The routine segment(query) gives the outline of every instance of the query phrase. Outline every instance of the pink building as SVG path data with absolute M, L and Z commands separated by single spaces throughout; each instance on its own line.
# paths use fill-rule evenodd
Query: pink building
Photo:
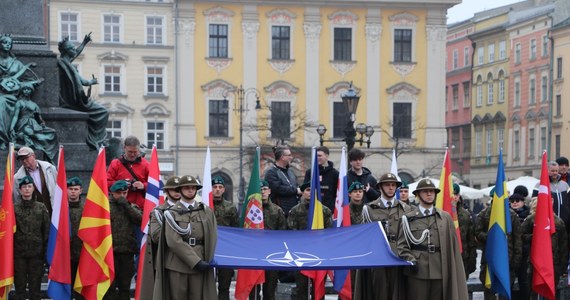
M 474 24 L 469 20 L 459 22 L 448 26 L 446 53 L 446 125 L 448 137 L 448 143 L 451 155 L 452 172 L 459 175 L 461 179 L 469 183 L 468 179 L 470 172 L 471 144 L 471 89 L 472 75 L 471 68 L 473 56 L 473 51 L 471 43 L 467 36 L 474 32 Z

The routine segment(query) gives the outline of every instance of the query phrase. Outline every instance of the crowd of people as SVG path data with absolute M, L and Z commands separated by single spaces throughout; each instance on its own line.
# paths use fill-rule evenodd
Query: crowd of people
M 409 266 L 351 270 L 353 299 L 468 299 L 467 279 L 476 269 L 476 249 L 483 250 L 480 268 L 480 280 L 485 283 L 486 270 L 485 247 L 491 211 L 491 204 L 475 216 L 464 206 L 459 185 L 453 184 L 454 199 L 460 232 L 459 238 L 451 215 L 435 206 L 436 195 L 441 192 L 430 179 L 421 179 L 413 193 L 415 200 L 410 201 L 408 185 L 391 172 L 383 173 L 378 181 L 364 165 L 365 153 L 356 148 L 349 151 L 348 188 L 351 225 L 381 221 L 390 249 L 397 256 L 410 262 Z M 225 181 L 218 175 L 211 180 L 214 207 L 209 207 L 196 198 L 203 184 L 192 175 L 169 177 L 163 188 L 165 201 L 150 213 L 148 248 L 143 274 L 141 299 L 230 299 L 230 284 L 235 274 L 234 270 L 212 267 L 217 238 L 217 226 L 239 227 L 237 206 L 225 198 Z M 36 159 L 34 150 L 22 146 L 16 155 L 22 166 L 15 174 L 15 212 L 17 228 L 14 238 L 14 272 L 15 299 L 41 299 L 40 289 L 47 246 L 57 170 L 52 164 Z M 141 156 L 139 139 L 131 135 L 124 140 L 124 155 L 113 160 L 107 169 L 115 277 L 104 299 L 130 299 L 130 289 L 140 245 L 139 231 L 148 183 L 149 163 Z M 311 191 L 311 170 L 307 170 L 303 183 L 298 185 L 297 177 L 290 167 L 292 159 L 291 149 L 285 145 L 274 148 L 275 162 L 265 172 L 260 184 L 265 230 L 307 230 Z M 512 287 L 517 286 L 512 299 L 530 299 L 534 294 L 530 284 L 533 270 L 529 255 L 532 238 L 537 191 L 530 192 L 523 186 L 518 186 L 509 197 L 512 231 L 508 235 L 509 263 Z M 556 282 L 566 274 L 568 259 L 568 229 L 570 214 L 567 179 L 568 159 L 561 157 L 549 165 L 556 233 L 551 237 Z M 329 149 L 321 146 L 317 150 L 323 208 L 324 228 L 332 227 L 339 173 L 329 159 Z M 82 243 L 77 236 L 83 208 L 83 183 L 78 177 L 68 178 L 67 191 L 70 215 L 72 278 L 76 275 Z M 278 281 L 295 281 L 297 299 L 310 299 L 310 279 L 299 272 L 291 273 L 266 270 L 264 283 L 251 290 L 250 299 L 275 299 Z M 498 297 L 493 291 L 485 289 L 485 299 L 494 299 Z M 83 299 L 81 295 L 74 292 L 72 299 Z

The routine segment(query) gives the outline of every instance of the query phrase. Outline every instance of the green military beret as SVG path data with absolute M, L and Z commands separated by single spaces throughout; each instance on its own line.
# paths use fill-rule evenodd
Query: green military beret
M 260 182 L 260 186 L 261 188 L 265 187 L 269 187 L 268 182 L 265 180 L 261 180 Z
M 406 181 L 402 181 L 402 186 L 401 184 L 400 189 L 409 189 L 408 183 Z
M 117 180 L 110 188 L 110 190 L 111 192 L 126 191 L 128 190 L 128 183 L 124 180 Z
M 212 180 L 211 185 L 212 183 L 212 186 L 216 184 L 226 185 L 225 184 L 223 178 L 220 176 L 215 176 Z
M 453 186 L 453 193 L 457 195 L 458 194 L 460 194 L 460 186 L 456 183 L 454 183 Z
M 353 191 L 354 190 L 364 190 L 365 188 L 363 184 L 357 181 L 356 181 L 352 183 L 348 189 L 348 191 L 349 193 Z
M 20 189 L 23 185 L 32 184 L 34 183 L 33 178 L 30 176 L 26 176 L 22 178 L 19 181 L 19 187 Z
M 68 187 L 73 186 L 82 186 L 82 182 L 80 178 L 76 176 L 75 177 L 69 178 L 67 181 L 67 185 Z
M 303 191 L 311 186 L 309 180 L 308 182 L 304 182 L 300 187 L 301 191 Z

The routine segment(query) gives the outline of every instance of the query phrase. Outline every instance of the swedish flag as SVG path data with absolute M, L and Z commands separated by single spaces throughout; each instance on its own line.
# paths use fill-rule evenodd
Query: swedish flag
M 508 199 L 506 193 L 506 185 L 504 168 L 501 149 L 499 153 L 499 159 L 495 190 L 493 197 L 486 246 L 487 271 L 485 283 L 486 287 L 503 296 L 511 300 L 510 274 L 509 269 L 508 242 L 507 234 L 511 233 L 511 226 Z

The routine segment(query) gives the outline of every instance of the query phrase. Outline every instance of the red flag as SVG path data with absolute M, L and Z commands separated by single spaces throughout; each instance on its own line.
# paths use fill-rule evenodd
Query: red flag
M 0 248 L 3 252 L 0 256 L 0 300 L 4 300 L 8 299 L 8 294 L 14 279 L 14 263 L 13 240 L 14 234 L 16 230 L 16 226 L 13 202 L 13 194 L 14 162 L 14 145 L 10 142 L 6 165 L 6 171 L 4 179 L 4 187 L 0 209 Z
M 439 185 L 440 193 L 438 193 L 436 200 L 436 207 L 445 211 L 450 214 L 454 223 L 455 228 L 460 251 L 462 252 L 462 246 L 461 237 L 457 214 L 457 208 L 451 203 L 454 197 L 453 188 L 453 182 L 451 174 L 451 164 L 448 150 L 446 149 L 442 170 L 440 177 Z
M 542 167 L 540 184 L 535 215 L 530 257 L 533 269 L 532 284 L 532 290 L 548 299 L 555 299 L 555 284 L 553 259 L 551 235 L 555 233 L 555 227 L 550 188 L 550 184 L 547 163 L 546 151 L 544 151 L 542 158 Z
M 162 195 L 160 184 L 160 172 L 156 146 L 153 146 L 149 168 L 149 172 L 147 189 L 142 217 L 141 230 L 143 234 L 141 241 L 138 265 L 137 272 L 135 292 L 135 299 L 139 300 L 142 286 L 143 272 L 143 267 L 146 261 L 145 257 L 148 237 L 148 228 L 150 220 L 150 215 L 153 209 L 164 202 Z
M 100 149 L 94 168 L 87 195 L 79 228 L 78 235 L 83 242 L 83 246 L 80 257 L 76 279 L 74 286 L 74 290 L 83 295 L 87 299 L 94 299 L 101 300 L 107 291 L 115 276 L 110 217 L 110 209 L 108 197 L 108 191 L 105 153 L 104 148 Z

